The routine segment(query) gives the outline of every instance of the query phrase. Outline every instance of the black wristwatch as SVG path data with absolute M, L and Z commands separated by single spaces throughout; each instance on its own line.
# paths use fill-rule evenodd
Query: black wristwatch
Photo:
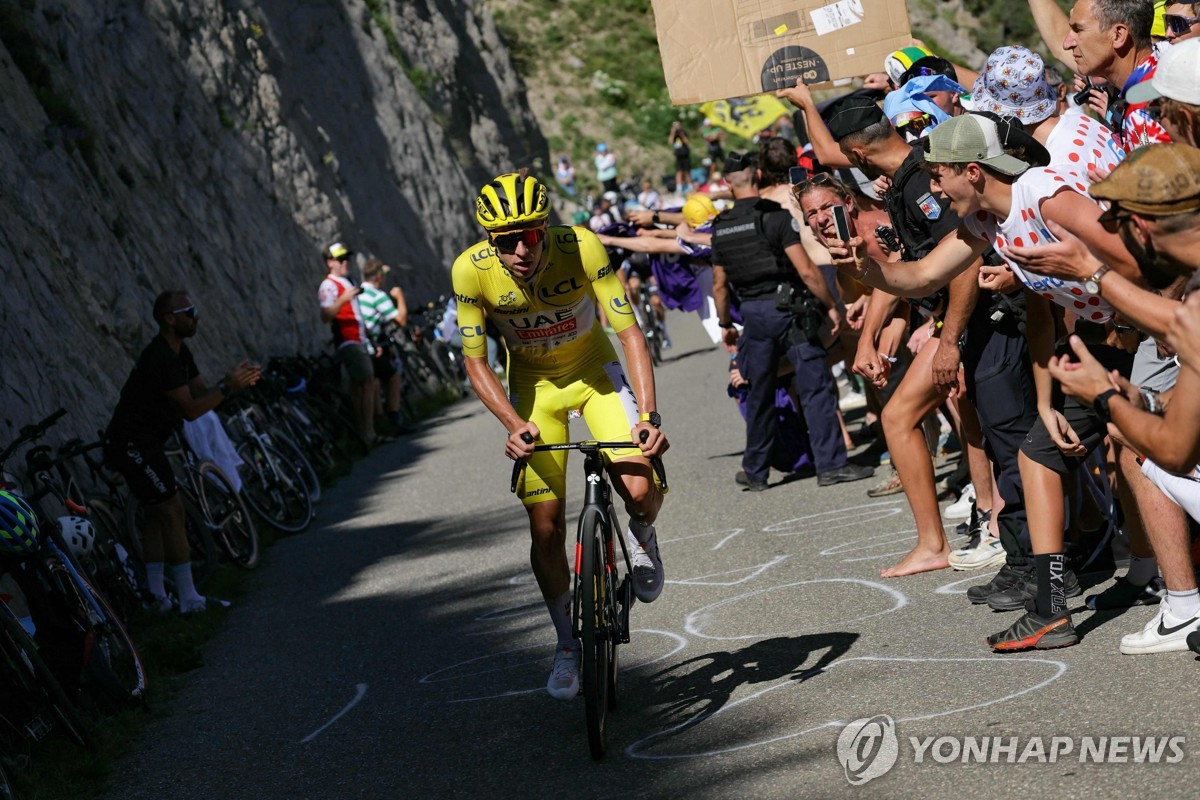
M 639 420 L 641 422 L 647 422 L 657 429 L 657 428 L 661 428 L 661 415 L 656 411 L 641 414 Z
M 231 395 L 231 390 L 227 383 L 221 380 L 217 385 L 218 390 L 219 390 L 225 398 Z
M 652 222 L 655 224 L 659 224 L 660 220 L 658 211 L 654 211 L 652 215 Z
M 1093 410 L 1103 423 L 1108 423 L 1111 419 L 1109 408 L 1109 402 L 1112 397 L 1121 394 L 1117 389 L 1109 389 L 1098 395 L 1093 401 Z

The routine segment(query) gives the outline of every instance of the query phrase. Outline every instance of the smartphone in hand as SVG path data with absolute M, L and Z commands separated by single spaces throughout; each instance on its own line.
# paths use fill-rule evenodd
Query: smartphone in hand
M 830 209 L 838 239 L 843 242 L 848 242 L 851 238 L 850 227 L 847 212 L 844 205 L 835 205 Z

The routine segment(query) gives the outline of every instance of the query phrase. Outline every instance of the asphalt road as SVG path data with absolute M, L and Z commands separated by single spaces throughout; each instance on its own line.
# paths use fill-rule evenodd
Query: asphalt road
M 633 641 L 623 649 L 622 705 L 609 720 L 609 757 L 597 764 L 588 755 L 582 700 L 559 702 L 543 692 L 555 638 L 528 568 L 524 514 L 508 490 L 509 464 L 502 455 L 502 430 L 474 398 L 457 403 L 413 437 L 376 451 L 327 495 L 311 530 L 274 546 L 166 718 L 153 723 L 112 777 L 109 798 L 148 798 L 687 797 L 1110 797 L 1126 793 L 1163 798 L 1196 796 L 1197 662 L 1191 653 L 1129 657 L 1118 654 L 1118 639 L 1151 619 L 1152 609 L 1075 616 L 1084 641 L 1071 649 L 993 656 L 982 640 L 1015 617 L 968 605 L 963 591 L 988 575 L 945 571 L 890 581 L 878 576 L 913 541 L 912 518 L 901 495 L 873 501 L 864 494 L 871 481 L 819 489 L 811 478 L 750 495 L 734 485 L 745 429 L 724 392 L 727 356 L 708 345 L 695 319 L 675 314 L 669 320 L 677 345 L 657 374 L 659 404 L 672 445 L 666 463 L 672 488 L 658 522 L 669 584 L 658 602 L 633 609 Z M 897 747 L 894 768 L 860 786 L 849 784 L 885 767 L 886 753 L 871 751 L 845 769 L 836 750 L 845 722 L 879 715 L 894 719 Z M 963 737 L 1000 737 L 1017 751 L 988 752 L 995 763 L 964 762 L 959 754 Z M 1101 740 L 1119 737 L 1185 737 L 1134 764 L 1132 742 Z M 579 459 L 570 464 L 573 509 L 581 502 Z M 1019 764 L 1033 737 L 1042 737 L 1045 764 L 1032 752 Z M 1118 763 L 1099 763 L 1084 736 Z M 929 737 L 949 737 L 916 754 Z

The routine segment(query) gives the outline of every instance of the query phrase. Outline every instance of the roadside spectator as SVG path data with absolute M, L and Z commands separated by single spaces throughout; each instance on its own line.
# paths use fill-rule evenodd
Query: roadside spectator
M 559 184 L 569 196 L 574 197 L 576 193 L 575 182 L 576 176 L 574 167 L 566 156 L 563 156 L 558 163 L 555 173 L 556 180 Z
M 144 509 L 143 540 L 143 560 L 154 607 L 163 612 L 172 608 L 165 587 L 165 573 L 169 573 L 174 584 L 180 613 L 194 613 L 224 602 L 202 596 L 195 589 L 191 568 L 191 555 L 187 539 L 184 508 L 177 489 L 175 477 L 164 452 L 165 442 L 181 427 L 183 420 L 195 420 L 218 406 L 228 395 L 258 382 L 262 368 L 245 360 L 236 365 L 212 388 L 201 377 L 185 340 L 195 335 L 198 324 L 197 306 L 187 292 L 179 289 L 161 292 L 153 304 L 153 316 L 159 331 L 142 352 L 126 382 L 105 434 L 105 462 L 124 477 L 130 490 Z
M 725 154 L 723 146 L 723 140 L 724 134 L 721 128 L 715 126 L 709 118 L 704 118 L 702 132 L 705 139 L 710 171 L 716 169 L 724 160 Z
M 596 146 L 597 155 L 594 160 L 595 167 L 597 171 L 597 179 L 602 185 L 605 192 L 617 192 L 619 188 L 617 177 L 618 173 L 616 155 L 609 151 L 606 144 L 601 143 Z
M 1165 7 L 1163 18 L 1165 39 L 1173 45 L 1179 44 L 1180 42 L 1200 36 L 1200 3 L 1170 3 Z
M 690 176 L 691 170 L 690 148 L 687 135 L 680 121 L 676 120 L 672 125 L 667 142 L 672 146 L 675 160 L 675 192 L 680 193 L 691 192 L 691 180 Z
M 329 271 L 317 290 L 321 319 L 331 325 L 338 360 L 348 374 L 352 410 L 358 426 L 359 435 L 365 445 L 372 446 L 380 442 L 374 427 L 375 393 L 379 392 L 371 360 L 371 348 L 368 341 L 358 298 L 363 291 L 349 279 L 349 259 L 352 253 L 345 244 L 336 240 L 321 251 Z
M 639 194 L 637 200 L 639 206 L 644 210 L 657 211 L 662 209 L 662 200 L 660 195 L 653 187 L 652 182 L 648 179 L 644 179 L 641 184 L 642 190 Z
M 412 432 L 404 423 L 401 407 L 402 377 L 397 367 L 398 355 L 386 332 L 390 325 L 405 327 L 408 310 L 398 308 L 390 296 L 380 288 L 390 268 L 380 259 L 373 257 L 368 259 L 363 268 L 363 291 L 359 301 L 367 334 L 374 350 L 372 361 L 375 378 L 383 386 L 383 395 L 386 399 L 385 416 L 398 432 L 405 434 Z M 381 394 L 377 391 L 374 395 L 377 410 L 381 401 Z

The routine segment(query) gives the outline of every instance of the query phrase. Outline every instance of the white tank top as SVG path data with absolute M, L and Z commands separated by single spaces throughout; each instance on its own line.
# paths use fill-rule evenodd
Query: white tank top
M 1040 213 L 1041 203 L 1062 191 L 1073 191 L 1089 199 L 1086 176 L 1060 168 L 1030 168 L 1014 182 L 1010 214 L 1004 221 L 984 211 L 963 220 L 968 230 L 974 235 L 993 244 L 1017 277 L 1029 290 L 1037 293 L 1066 309 L 1081 319 L 1104 324 L 1113 314 L 1113 308 L 1098 296 L 1089 295 L 1081 282 L 1057 279 L 1026 270 L 1005 256 L 1002 249 L 1010 243 L 1016 246 L 1034 246 L 1058 241 L 1049 231 Z

